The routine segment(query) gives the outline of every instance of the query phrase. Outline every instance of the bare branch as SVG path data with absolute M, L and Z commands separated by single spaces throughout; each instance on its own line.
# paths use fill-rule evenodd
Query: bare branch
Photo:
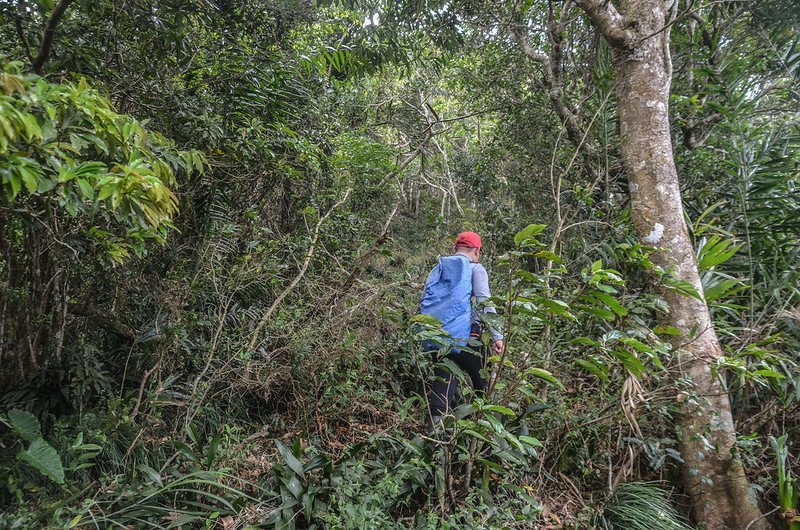
M 425 132 L 425 136 L 419 144 L 415 151 L 408 155 L 402 163 L 395 169 L 385 176 L 379 184 L 379 187 L 382 187 L 404 170 L 422 152 L 428 141 L 432 138 L 433 134 L 431 127 L 429 127 Z
M 334 306 L 335 299 L 340 299 L 343 295 L 349 291 L 352 286 L 369 264 L 372 259 L 390 239 L 389 234 L 389 229 L 401 203 L 400 199 L 398 199 L 386 220 L 380 234 L 373 245 L 360 259 L 349 275 L 338 290 L 329 300 L 325 306 L 330 307 Z

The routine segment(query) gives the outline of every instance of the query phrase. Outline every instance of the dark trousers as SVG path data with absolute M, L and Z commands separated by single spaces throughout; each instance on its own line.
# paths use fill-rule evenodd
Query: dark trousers
M 428 396 L 431 416 L 441 416 L 449 412 L 458 387 L 458 380 L 455 375 L 445 368 L 437 365 L 434 370 L 434 380 Z M 485 348 L 480 348 L 480 352 L 463 351 L 448 354 L 445 358 L 452 362 L 468 375 L 477 394 L 481 394 L 486 390 L 487 381 L 480 373 L 481 369 L 485 367 L 487 357 Z M 432 352 L 434 362 L 437 362 L 437 352 Z

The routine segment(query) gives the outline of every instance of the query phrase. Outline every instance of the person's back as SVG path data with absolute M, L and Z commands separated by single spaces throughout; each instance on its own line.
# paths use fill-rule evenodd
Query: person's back
M 468 374 L 476 392 L 484 392 L 487 380 L 480 374 L 486 363 L 486 351 L 477 354 L 469 348 L 464 348 L 470 338 L 481 337 L 481 315 L 495 312 L 494 307 L 486 306 L 479 310 L 473 309 L 472 298 L 480 305 L 491 296 L 486 269 L 479 263 L 482 243 L 479 235 L 473 232 L 463 232 L 457 237 L 452 256 L 442 257 L 428 276 L 420 308 L 421 313 L 434 316 L 440 320 L 444 330 L 452 340 L 446 358 Z M 437 364 L 434 373 L 435 378 L 428 396 L 432 424 L 436 426 L 441 420 L 441 416 L 449 411 L 451 403 L 457 389 L 457 380 L 444 368 Z M 489 325 L 492 336 L 492 350 L 497 354 L 504 348 L 503 336 Z M 440 345 L 427 340 L 422 346 L 433 356 L 434 362 L 440 361 L 438 354 Z
M 465 256 L 461 255 L 439 257 L 438 263 L 430 273 L 426 282 L 423 296 L 420 306 L 420 313 L 433 316 L 439 320 L 446 335 L 445 342 L 454 342 L 453 349 L 458 350 L 458 346 L 465 345 L 470 333 L 471 322 L 472 274 L 471 264 Z M 425 341 L 422 346 L 427 350 L 438 349 L 439 345 L 432 341 Z

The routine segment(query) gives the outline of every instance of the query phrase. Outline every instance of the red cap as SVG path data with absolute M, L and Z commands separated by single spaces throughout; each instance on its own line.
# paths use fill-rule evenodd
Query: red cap
M 459 234 L 456 240 L 455 245 L 456 247 L 460 247 L 481 248 L 482 244 L 480 236 L 474 232 L 467 231 Z

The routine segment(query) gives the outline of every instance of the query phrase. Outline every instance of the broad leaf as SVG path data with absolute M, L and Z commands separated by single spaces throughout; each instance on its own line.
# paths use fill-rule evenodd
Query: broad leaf
M 605 382 L 609 382 L 610 380 L 607 374 L 608 371 L 608 367 L 591 359 L 578 359 L 574 362 Z
M 30 446 L 27 450 L 21 451 L 17 455 L 19 459 L 26 462 L 43 474 L 57 483 L 64 484 L 64 472 L 62 462 L 56 450 L 41 438 L 37 438 Z
M 536 236 L 540 234 L 546 229 L 546 225 L 540 224 L 530 224 L 521 230 L 516 234 L 514 238 L 515 244 L 521 245 L 527 241 L 532 239 Z
M 616 314 L 621 317 L 628 315 L 628 310 L 621 305 L 617 300 L 608 294 L 601 292 L 595 292 L 591 295 L 600 300 L 607 306 Z
M 417 323 L 422 324 L 436 328 L 441 328 L 442 326 L 441 322 L 435 316 L 424 314 L 417 314 L 410 318 L 412 323 Z
M 555 385 L 563 390 L 564 388 L 563 384 L 548 371 L 540 368 L 531 368 L 527 370 L 526 369 L 526 373 Z
M 37 418 L 29 412 L 17 409 L 13 409 L 8 412 L 8 417 L 13 427 L 26 442 L 33 442 L 41 437 L 41 427 Z

